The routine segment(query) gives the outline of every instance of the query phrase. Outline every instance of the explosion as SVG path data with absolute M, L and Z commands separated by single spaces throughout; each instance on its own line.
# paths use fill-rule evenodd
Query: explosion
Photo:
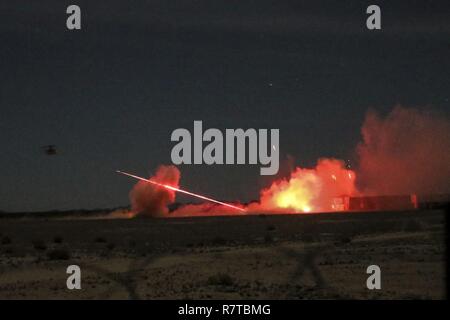
M 355 173 L 351 170 L 346 169 L 342 161 L 334 159 L 320 159 L 314 169 L 295 168 L 289 179 L 283 179 L 273 182 L 269 188 L 262 190 L 259 202 L 251 204 L 243 208 L 238 206 L 222 202 L 183 190 L 178 187 L 180 172 L 175 166 L 162 166 L 157 170 L 157 174 L 149 180 L 132 175 L 126 174 L 140 180 L 129 194 L 132 202 L 132 211 L 141 215 L 152 216 L 164 216 L 169 215 L 168 205 L 175 201 L 175 192 L 182 192 L 209 201 L 209 203 L 184 205 L 172 212 L 170 216 L 236 215 L 243 211 L 250 213 L 270 212 L 275 213 L 304 213 L 322 211 L 320 212 L 343 210 L 342 206 L 335 199 L 355 194 Z
M 355 181 L 356 175 L 352 170 L 346 169 L 342 161 L 334 159 L 320 159 L 316 167 L 312 169 L 302 168 L 298 167 L 293 171 L 288 179 L 283 179 L 273 182 L 269 188 L 262 190 L 259 203 L 249 205 L 249 210 L 254 211 L 260 211 L 301 213 L 316 212 L 335 211 L 343 209 L 338 200 L 343 196 L 348 196 L 356 194 Z
M 441 194 L 450 191 L 450 121 L 445 117 L 410 109 L 396 107 L 385 119 L 370 111 L 362 127 L 362 142 L 358 145 L 359 167 L 356 172 L 346 168 L 343 161 L 335 159 L 319 159 L 315 168 L 295 168 L 288 178 L 278 179 L 260 192 L 260 199 L 245 206 L 226 203 L 194 193 L 179 189 L 180 171 L 174 166 L 162 166 L 158 168 L 156 175 L 148 180 L 131 175 L 140 180 L 130 193 L 133 212 L 151 216 L 192 216 L 273 213 L 300 213 L 341 211 L 349 208 L 345 202 L 348 197 L 364 195 L 375 196 L 397 195 L 409 198 L 413 194 Z M 182 205 L 170 213 L 167 206 L 175 202 L 175 192 L 180 192 L 208 201 L 203 203 Z
M 158 179 L 145 179 L 145 178 L 128 173 L 117 170 L 116 172 L 130 177 L 134 178 L 143 182 L 149 183 L 157 187 L 176 192 L 184 193 L 185 194 L 204 200 L 218 204 L 237 210 L 243 211 L 245 210 L 240 207 L 236 206 L 204 196 L 202 195 L 187 191 L 171 185 L 163 183 L 158 181 Z
M 140 179 L 130 192 L 130 196 L 132 212 L 136 215 L 155 216 L 165 216 L 169 213 L 168 205 L 175 201 L 175 191 L 141 180 Z M 178 188 L 180 176 L 180 172 L 177 167 L 172 165 L 168 166 L 163 165 L 158 168 L 155 176 L 151 178 L 152 181 Z

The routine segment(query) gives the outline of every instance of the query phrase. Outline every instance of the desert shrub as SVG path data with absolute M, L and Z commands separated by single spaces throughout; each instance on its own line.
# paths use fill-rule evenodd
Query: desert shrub
M 51 260 L 66 260 L 70 259 L 70 252 L 66 249 L 56 249 L 49 251 L 47 254 L 48 259 Z
M 211 242 L 214 246 L 215 245 L 225 245 L 227 242 L 227 240 L 219 236 L 215 237 L 211 240 Z
M 97 243 L 105 243 L 108 241 L 103 237 L 98 237 L 93 240 Z
M 234 282 L 231 276 L 225 273 L 218 273 L 214 275 L 213 275 L 208 278 L 207 283 L 208 285 L 227 286 L 231 286 L 235 283 Z
M 350 243 L 352 242 L 352 238 L 349 236 L 343 236 L 340 240 L 341 243 L 346 244 Z
M 34 240 L 32 243 L 34 249 L 38 250 L 39 251 L 44 251 L 48 248 L 47 247 L 44 241 L 40 240 Z
M 56 236 L 53 238 L 53 242 L 57 244 L 59 244 L 63 242 L 63 238 L 60 236 Z
M 4 245 L 10 244 L 12 243 L 12 239 L 11 238 L 7 236 L 3 236 L 1 240 L 1 243 Z
M 313 242 L 317 239 L 316 238 L 315 234 L 309 233 L 305 233 L 301 236 L 301 240 L 304 242 Z
M 274 242 L 274 239 L 271 234 L 266 234 L 264 237 L 264 242 L 266 243 L 270 243 Z

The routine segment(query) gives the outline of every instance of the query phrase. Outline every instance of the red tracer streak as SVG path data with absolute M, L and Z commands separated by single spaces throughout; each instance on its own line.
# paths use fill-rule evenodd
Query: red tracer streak
M 168 185 L 159 183 L 151 180 L 147 179 L 131 174 L 117 170 L 116 172 L 125 175 L 129 176 L 142 181 L 148 182 L 161 187 L 178 192 L 179 192 L 205 200 L 219 204 L 238 210 L 243 211 L 245 211 L 245 209 L 226 203 L 213 199 L 200 195 L 181 189 Z

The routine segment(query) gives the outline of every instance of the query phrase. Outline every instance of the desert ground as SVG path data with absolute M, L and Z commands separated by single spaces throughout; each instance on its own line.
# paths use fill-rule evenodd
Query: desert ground
M 446 247 L 445 212 L 437 210 L 399 212 L 332 213 L 293 215 L 262 215 L 230 217 L 99 219 L 40 217 L 0 218 L 0 299 L 444 299 L 446 294 Z M 66 268 L 73 263 L 81 268 L 81 290 L 69 290 L 66 286 Z M 374 264 L 380 266 L 382 289 L 368 291 L 366 268 Z

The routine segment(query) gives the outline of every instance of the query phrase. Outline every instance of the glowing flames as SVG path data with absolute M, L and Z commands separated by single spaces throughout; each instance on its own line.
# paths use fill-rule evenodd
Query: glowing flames
M 355 173 L 351 170 L 346 169 L 342 161 L 334 159 L 320 159 L 316 167 L 311 169 L 297 167 L 287 179 L 280 179 L 273 182 L 271 186 L 261 191 L 260 200 L 243 207 L 219 201 L 178 188 L 180 174 L 178 169 L 173 166 L 161 166 L 158 170 L 156 176 L 148 179 L 126 173 L 119 172 L 139 180 L 131 194 L 133 212 L 153 216 L 194 216 L 217 215 L 255 214 L 264 212 L 277 213 L 299 213 L 336 211 L 343 210 L 343 206 L 336 202 L 336 199 L 342 199 L 342 197 L 356 194 L 355 181 Z M 182 192 L 209 202 L 185 205 L 170 213 L 167 206 L 175 201 L 175 192 Z
M 242 208 L 223 202 L 214 199 L 198 194 L 187 191 L 171 185 L 158 182 L 151 179 L 146 179 L 129 173 L 118 170 L 115 172 L 131 177 L 140 181 L 146 182 L 153 185 L 168 190 L 176 192 L 179 192 L 204 200 L 218 204 L 237 210 L 244 211 Z
M 394 195 L 415 193 L 428 194 L 444 194 L 450 192 L 450 123 L 447 116 L 425 112 L 397 107 L 384 118 L 372 112 L 368 113 L 362 128 L 363 141 L 357 146 L 358 162 L 358 185 L 362 195 Z M 194 193 L 179 189 L 180 172 L 175 166 L 161 166 L 155 176 L 148 180 L 133 176 L 140 180 L 130 194 L 132 211 L 154 216 L 191 216 L 275 213 L 298 213 L 340 211 L 345 210 L 344 196 L 360 195 L 355 186 L 356 176 L 355 172 L 346 168 L 342 161 L 334 159 L 320 159 L 314 168 L 295 168 L 287 178 L 275 180 L 271 185 L 260 192 L 260 199 L 245 206 L 238 203 L 232 204 L 219 201 Z M 181 192 L 206 201 L 200 204 L 192 204 L 182 205 L 172 212 L 167 207 L 175 201 L 175 192 Z
M 355 182 L 355 173 L 351 170 L 346 169 L 342 161 L 334 159 L 320 159 L 316 167 L 312 169 L 297 168 L 293 171 L 288 179 L 283 179 L 273 182 L 269 188 L 262 190 L 259 204 L 255 204 L 250 206 L 251 211 L 259 210 L 266 211 L 281 211 L 297 213 L 305 212 L 330 211 L 341 210 L 335 201 L 337 197 L 352 195 L 356 193 Z
M 263 199 L 264 199 L 266 192 L 270 192 L 270 200 L 275 208 L 290 209 L 303 212 L 309 212 L 312 210 L 312 206 L 311 202 L 318 196 L 318 190 L 320 187 L 320 182 L 317 177 L 317 176 L 310 172 L 296 176 L 297 171 L 298 172 L 302 170 L 298 168 L 289 181 L 284 180 L 280 182 L 275 182 L 269 190 L 269 191 L 263 191 Z

